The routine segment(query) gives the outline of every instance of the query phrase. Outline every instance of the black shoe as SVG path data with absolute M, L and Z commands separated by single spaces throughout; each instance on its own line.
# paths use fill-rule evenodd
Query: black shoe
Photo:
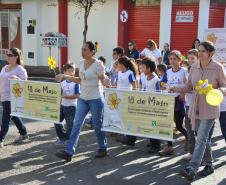
M 157 153 L 161 150 L 160 149 L 159 147 L 155 147 L 151 146 L 148 152 L 151 153 Z
M 129 140 L 125 138 L 122 138 L 119 142 L 126 145 L 131 146 L 135 146 L 135 142 Z
M 205 166 L 205 168 L 199 173 L 200 175 L 205 177 L 206 176 L 210 175 L 210 174 L 214 173 L 214 169 L 213 166 L 207 166 L 209 165 Z
M 186 168 L 185 170 L 180 172 L 180 176 L 181 175 L 188 179 L 190 182 L 194 181 L 196 175 L 195 174 L 191 169 Z
M 56 156 L 62 159 L 66 160 L 66 162 L 70 162 L 72 158 L 72 155 L 71 155 L 67 153 L 63 150 L 64 151 L 60 151 L 56 152 Z
M 103 158 L 107 156 L 107 150 L 105 149 L 98 149 L 95 155 L 95 158 Z

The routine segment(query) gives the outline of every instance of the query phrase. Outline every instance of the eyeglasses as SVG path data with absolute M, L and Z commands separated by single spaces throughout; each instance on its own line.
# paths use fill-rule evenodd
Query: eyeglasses
M 15 57 L 15 55 L 11 54 L 7 54 L 7 57 Z
M 132 44 L 128 44 L 128 46 L 134 46 Z

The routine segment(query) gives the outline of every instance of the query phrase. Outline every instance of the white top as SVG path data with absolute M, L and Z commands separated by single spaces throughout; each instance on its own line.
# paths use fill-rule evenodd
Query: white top
M 186 106 L 190 106 L 190 104 L 192 100 L 192 93 L 186 93 L 185 98 L 185 102 Z
M 169 88 L 174 87 L 179 87 L 184 86 L 185 82 L 185 80 L 187 77 L 187 70 L 184 68 L 180 68 L 180 70 L 176 72 L 172 71 L 172 67 L 171 69 L 168 69 L 167 72 L 167 85 Z M 179 93 L 176 94 L 179 95 Z
M 147 48 L 145 48 L 141 53 L 140 55 L 146 57 L 154 57 L 156 60 L 157 63 L 158 58 L 161 57 L 161 51 L 160 50 L 156 48 L 156 49 L 152 51 Z
M 140 87 L 140 88 L 143 92 L 145 90 L 146 78 L 145 74 L 143 72 L 142 74 L 141 72 L 139 81 Z
M 99 76 L 103 74 L 104 74 L 104 69 L 105 71 L 103 64 L 99 60 L 95 59 L 94 63 L 87 69 L 85 70 L 84 66 L 84 62 L 82 63 L 81 63 L 79 71 L 79 76 L 81 80 L 81 91 L 80 98 L 86 100 L 98 99 L 101 97 L 103 97 L 103 89 L 100 79 L 99 81 Z
M 145 91 L 153 91 L 160 90 L 159 84 L 160 80 L 155 74 L 154 77 L 150 80 L 146 79 L 148 78 L 146 76 L 145 87 Z
M 72 82 L 64 80 L 64 81 L 61 82 L 61 85 L 62 95 L 67 95 L 67 96 L 76 94 L 80 94 L 79 85 L 79 84 Z M 62 98 L 61 105 L 66 106 L 76 106 L 77 104 L 77 99 L 68 99 Z
M 117 89 L 124 90 L 132 90 L 133 88 L 132 84 L 135 80 L 135 78 L 133 72 L 130 70 L 128 70 L 124 72 L 120 71 L 118 72 L 117 85 Z
M 3 67 L 0 73 L 0 98 L 2 102 L 6 101 L 10 101 L 10 82 L 9 78 L 12 76 L 16 76 L 20 78 L 21 79 L 26 80 L 28 76 L 27 77 L 27 72 L 25 68 L 24 69 L 21 65 L 17 65 L 13 70 L 9 71 L 6 70 L 8 65 L 7 65 Z

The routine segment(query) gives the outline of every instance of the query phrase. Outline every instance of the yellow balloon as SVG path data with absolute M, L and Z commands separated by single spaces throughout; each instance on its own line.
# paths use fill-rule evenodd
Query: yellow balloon
M 217 106 L 221 104 L 224 98 L 222 92 L 220 90 L 214 89 L 210 91 L 209 91 L 207 95 L 206 94 L 206 99 L 207 103 L 211 106 Z

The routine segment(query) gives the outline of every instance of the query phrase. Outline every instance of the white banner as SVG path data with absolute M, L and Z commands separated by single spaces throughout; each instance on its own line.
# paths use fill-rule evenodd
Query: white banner
M 122 91 L 115 89 L 106 89 L 105 94 L 104 113 L 103 126 L 102 131 L 114 132 L 124 134 L 157 139 L 173 141 L 174 110 L 174 104 L 175 96 L 171 94 L 152 93 L 148 92 L 134 91 Z

